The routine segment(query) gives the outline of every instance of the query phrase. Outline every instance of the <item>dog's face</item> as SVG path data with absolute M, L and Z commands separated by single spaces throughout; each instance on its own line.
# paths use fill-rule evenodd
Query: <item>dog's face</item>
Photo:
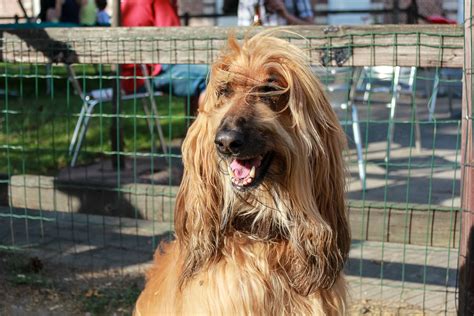
M 222 158 L 221 163 L 228 175 L 228 179 L 234 188 L 240 190 L 249 190 L 257 187 L 266 179 L 267 175 L 274 178 L 284 170 L 283 155 L 279 149 L 281 145 L 280 135 L 277 131 L 282 130 L 286 107 L 288 100 L 287 84 L 276 70 L 264 63 L 249 65 L 234 63 L 226 70 L 234 74 L 233 79 L 223 83 L 219 86 L 217 104 L 222 110 L 219 125 L 215 133 L 215 144 L 218 155 Z
M 300 117 L 307 110 L 301 107 L 308 107 L 305 94 L 299 81 L 309 75 L 308 69 L 302 69 L 302 63 L 291 59 L 291 53 L 285 50 L 283 41 L 279 41 L 273 51 L 266 46 L 250 42 L 241 49 L 232 50 L 215 64 L 211 73 L 210 92 L 213 107 L 207 112 L 211 121 L 218 122 L 214 134 L 215 149 L 219 158 L 219 168 L 227 177 L 233 188 L 239 191 L 251 191 L 263 183 L 284 185 L 289 176 L 291 163 L 297 161 L 294 156 L 299 154 L 296 147 L 304 142 L 302 132 L 298 136 Z M 298 78 L 298 73 L 303 74 Z
M 271 241 L 282 246 L 281 256 L 275 259 L 274 269 L 280 269 L 294 289 L 304 296 L 320 287 L 327 288 L 332 285 L 341 269 L 350 244 L 344 201 L 344 168 L 342 153 L 345 143 L 345 136 L 319 82 L 312 72 L 306 53 L 284 40 L 273 37 L 263 32 L 245 41 L 240 45 L 233 37 L 229 41 L 229 47 L 213 64 L 204 102 L 199 109 L 200 113 L 189 130 L 183 145 L 184 176 L 177 199 L 175 221 L 177 237 L 187 251 L 183 279 L 189 278 L 198 270 L 222 254 L 226 238 L 235 234 L 241 238 L 245 236 L 252 240 Z

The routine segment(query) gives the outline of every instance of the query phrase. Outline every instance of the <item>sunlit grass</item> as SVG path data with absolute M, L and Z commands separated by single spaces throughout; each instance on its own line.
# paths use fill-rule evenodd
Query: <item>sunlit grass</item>
M 33 66 L 9 65 L 7 69 L 2 65 L 5 74 L 1 78 L 4 90 L 0 98 L 1 113 L 0 120 L 0 173 L 9 174 L 21 173 L 44 174 L 51 174 L 64 167 L 69 163 L 71 158 L 68 152 L 69 145 L 82 104 L 80 99 L 66 78 L 65 67 L 54 67 L 52 72 L 54 77 L 47 92 L 46 66 Z M 150 152 L 152 138 L 146 120 L 141 100 L 131 100 L 121 103 L 120 119 L 123 130 L 125 143 L 124 153 L 132 153 L 137 151 Z M 111 151 L 110 138 L 110 128 L 112 120 L 112 105 L 108 103 L 96 105 L 86 136 L 86 139 L 80 154 L 78 163 L 88 163 Z M 160 121 L 166 140 L 183 137 L 185 132 L 185 99 L 166 96 L 157 98 Z M 89 66 L 79 68 L 80 82 L 88 90 L 111 86 L 115 81 L 111 79 L 100 79 L 110 77 L 109 72 Z

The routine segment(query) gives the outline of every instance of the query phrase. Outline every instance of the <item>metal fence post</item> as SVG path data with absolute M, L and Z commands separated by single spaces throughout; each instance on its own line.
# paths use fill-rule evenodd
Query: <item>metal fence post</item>
M 464 38 L 465 60 L 464 65 L 463 88 L 462 118 L 461 171 L 461 197 L 462 223 L 460 253 L 459 262 L 459 304 L 458 315 L 472 315 L 474 312 L 474 159 L 473 130 L 472 69 L 472 46 L 473 42 L 472 21 L 473 12 L 472 7 L 471 0 L 465 0 L 465 16 L 464 23 L 465 33 Z

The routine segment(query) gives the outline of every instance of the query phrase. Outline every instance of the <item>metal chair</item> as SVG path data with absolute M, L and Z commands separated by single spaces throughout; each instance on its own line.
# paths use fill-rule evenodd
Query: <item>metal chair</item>
M 390 102 L 386 105 L 390 108 L 387 135 L 387 144 L 385 160 L 389 161 L 391 153 L 391 144 L 393 144 L 395 123 L 396 109 L 400 94 L 404 93 L 409 95 L 410 99 L 410 104 L 412 107 L 413 119 L 415 122 L 415 146 L 418 151 L 421 151 L 421 132 L 420 125 L 417 118 L 417 110 L 415 100 L 415 93 L 413 90 L 414 83 L 416 78 L 417 68 L 413 67 L 408 68 L 406 67 L 379 66 L 375 67 L 364 67 L 357 81 L 355 89 L 359 92 L 364 92 L 363 99 L 364 103 L 368 102 L 371 94 L 376 93 L 381 93 L 386 92 L 391 94 Z
M 72 136 L 69 148 L 69 153 L 72 157 L 70 164 L 72 168 L 76 165 L 79 153 L 83 143 L 90 121 L 90 119 L 96 105 L 100 103 L 112 102 L 113 98 L 113 88 L 94 90 L 87 94 L 84 93 L 78 81 L 73 68 L 71 65 L 67 65 L 68 75 L 74 89 L 81 99 L 83 103 L 81 111 Z M 159 91 L 153 91 L 148 79 L 145 82 L 145 92 L 125 95 L 121 93 L 121 100 L 126 100 L 141 99 L 147 119 L 147 122 L 150 133 L 153 133 L 153 122 L 149 119 L 153 116 L 158 134 L 163 153 L 167 153 L 167 148 L 159 119 L 155 97 L 164 95 Z M 146 67 L 142 65 L 143 75 L 148 78 Z M 151 105 L 152 116 L 148 107 L 148 101 Z M 155 151 L 155 144 L 153 143 L 153 151 Z
M 426 97 L 430 99 L 428 101 L 429 121 L 431 122 L 435 119 L 435 115 L 437 100 L 438 97 L 443 94 L 448 96 L 449 113 L 452 118 L 454 114 L 453 109 L 453 100 L 455 97 L 460 98 L 462 97 L 462 69 L 442 68 L 437 68 L 434 70 L 425 70 L 424 76 L 430 78 L 434 78 L 432 86 L 430 85 L 429 81 L 426 81 L 425 90 Z
M 332 78 L 329 78 L 332 82 L 326 84 L 326 89 L 330 94 L 331 104 L 334 109 L 338 107 L 344 110 L 350 110 L 351 119 L 345 119 L 347 118 L 341 120 L 341 125 L 347 126 L 348 125 L 352 126 L 354 141 L 356 148 L 359 177 L 363 187 L 365 184 L 366 177 L 365 164 L 363 154 L 362 141 L 358 111 L 356 104 L 354 102 L 356 89 L 355 88 L 356 85 L 360 76 L 361 68 L 355 68 L 342 67 L 338 68 L 334 68 L 330 69 L 329 73 Z M 335 100 L 332 96 L 338 93 L 345 94 L 343 102 Z M 317 74 L 320 78 L 324 78 L 326 74 L 321 73 Z M 343 76 L 342 82 L 336 77 L 340 77 Z
M 363 150 L 356 96 L 357 93 L 363 93 L 362 103 L 367 103 L 372 93 L 388 92 L 392 95 L 390 101 L 387 105 L 390 109 L 389 120 L 387 134 L 386 162 L 390 159 L 391 150 L 391 146 L 394 137 L 394 133 L 396 109 L 400 93 L 409 93 L 411 100 L 411 105 L 415 106 L 414 113 L 415 125 L 416 148 L 421 151 L 421 138 L 420 125 L 417 119 L 416 105 L 414 101 L 413 85 L 416 78 L 416 67 L 407 68 L 395 67 L 359 67 L 351 68 L 344 67 L 340 68 L 335 68 L 330 71 L 332 76 L 345 75 L 346 79 L 342 83 L 332 82 L 326 85 L 327 91 L 332 93 L 343 92 L 347 92 L 346 98 L 347 102 L 333 102 L 332 106 L 341 108 L 350 112 L 351 118 L 341 121 L 341 125 L 351 125 L 353 130 L 354 139 L 354 143 L 356 147 L 359 177 L 364 187 L 366 177 L 365 164 L 363 154 Z

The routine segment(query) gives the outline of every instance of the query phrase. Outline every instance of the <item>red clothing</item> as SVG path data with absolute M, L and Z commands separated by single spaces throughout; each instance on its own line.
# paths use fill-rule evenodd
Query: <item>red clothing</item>
M 171 5 L 170 0 L 121 0 L 121 26 L 135 27 L 152 26 L 163 27 L 180 26 L 180 21 L 178 16 L 176 7 Z M 131 93 L 134 91 L 135 85 L 137 89 L 144 85 L 144 79 L 124 79 L 121 83 L 122 89 L 127 93 Z M 142 76 L 142 71 L 139 65 L 130 64 L 122 65 L 122 76 Z M 161 66 L 158 64 L 148 66 L 148 74 L 154 76 L 158 75 L 161 70 Z

